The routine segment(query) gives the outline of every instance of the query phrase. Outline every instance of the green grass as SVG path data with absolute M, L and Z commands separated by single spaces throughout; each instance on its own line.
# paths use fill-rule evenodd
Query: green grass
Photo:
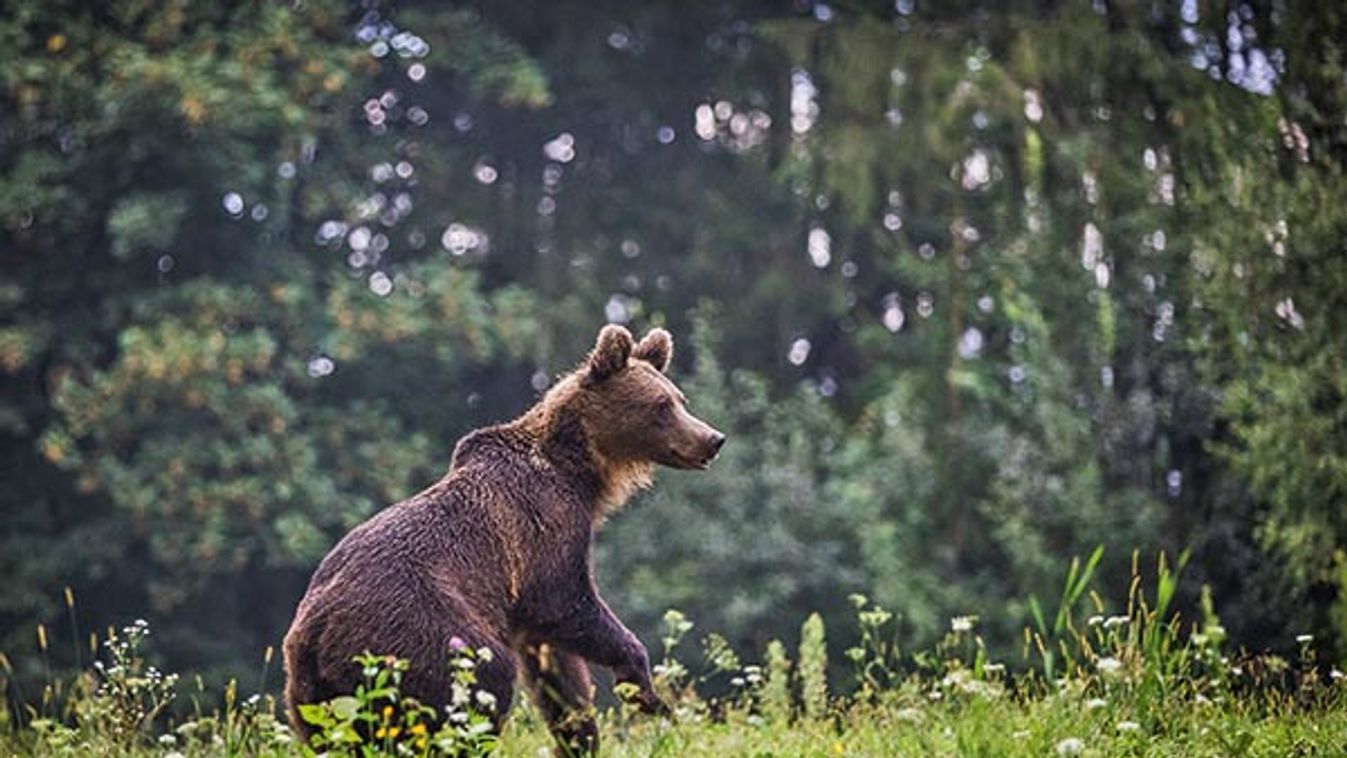
M 1058 608 L 1050 615 L 1037 605 L 1016 672 L 989 658 L 971 617 L 952 619 L 950 632 L 931 649 L 905 656 L 896 644 L 894 615 L 854 595 L 862 641 L 844 654 L 855 675 L 840 687 L 827 682 L 829 653 L 821 619 L 806 619 L 797 651 L 771 642 L 764 665 L 745 663 L 717 634 L 706 635 L 699 657 L 682 652 L 693 624 L 676 611 L 667 615 L 663 657 L 656 668 L 659 687 L 675 711 L 673 719 L 645 718 L 620 705 L 600 713 L 604 754 L 611 756 L 1108 756 L 1268 756 L 1347 756 L 1347 682 L 1339 671 L 1316 665 L 1311 640 L 1303 639 L 1298 660 L 1231 654 L 1224 649 L 1225 634 L 1208 600 L 1200 620 L 1185 626 L 1167 610 L 1178 570 L 1160 560 L 1153 594 L 1147 597 L 1138 578 L 1132 582 L 1124 612 L 1107 616 L 1102 598 L 1084 589 L 1095 556 L 1083 569 L 1074 563 Z M 49 682 L 38 703 L 0 709 L 0 757 L 72 755 L 184 758 L 236 755 L 313 755 L 293 739 L 271 697 L 241 698 L 232 684 L 220 699 L 151 668 L 140 654 L 149 629 L 134 624 L 104 643 L 104 660 L 70 682 Z M 494 745 L 496 755 L 533 758 L 550 753 L 552 743 L 535 709 L 519 705 L 499 742 L 481 732 L 485 720 L 461 705 L 462 719 L 437 731 L 426 727 L 427 709 L 404 700 L 400 708 L 385 707 L 406 665 L 372 655 L 362 660 L 368 684 L 350 695 L 311 710 L 332 753 L 368 756 L 433 754 L 437 744 L 477 755 Z M 455 664 L 457 682 L 471 690 L 473 654 L 469 650 Z M 0 678 L 9 662 L 0 656 Z M 699 692 L 725 692 L 713 699 Z
M 891 756 L 1043 756 L 1066 755 L 1101 756 L 1347 756 L 1347 711 L 1342 708 L 1302 708 L 1287 703 L 1257 710 L 1241 704 L 1172 703 L 1162 720 L 1126 731 L 1136 713 L 1125 702 L 1098 706 L 1072 695 L 1024 699 L 979 697 L 934 703 L 917 690 L 882 706 L 848 708 L 825 720 L 758 724 L 737 718 L 721 724 L 694 718 L 673 723 L 640 723 L 618 738 L 613 723 L 606 724 L 604 754 L 618 756 Z M 549 743 L 540 725 L 528 718 L 512 725 L 504 738 L 501 755 L 536 757 Z

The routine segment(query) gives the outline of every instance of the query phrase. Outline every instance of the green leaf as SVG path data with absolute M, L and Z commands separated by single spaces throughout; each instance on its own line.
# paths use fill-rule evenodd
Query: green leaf
M 354 697 L 348 696 L 341 696 L 331 700 L 328 704 L 336 718 L 343 721 L 351 721 L 356 717 L 361 708 L 361 701 Z

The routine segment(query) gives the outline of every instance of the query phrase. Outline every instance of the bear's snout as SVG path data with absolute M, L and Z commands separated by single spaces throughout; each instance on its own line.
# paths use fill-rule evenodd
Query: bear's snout
M 726 440 L 726 435 L 713 429 L 710 432 L 706 440 L 706 452 L 701 463 L 702 468 L 708 467 L 715 459 L 718 455 Z
M 712 457 L 717 456 L 726 441 L 726 437 L 724 434 L 717 431 L 713 431 L 710 436 L 709 444 L 712 452 Z

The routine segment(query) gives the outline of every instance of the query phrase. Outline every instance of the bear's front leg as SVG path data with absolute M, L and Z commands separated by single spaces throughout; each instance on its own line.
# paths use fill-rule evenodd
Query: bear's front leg
M 539 638 L 548 640 L 560 647 L 594 663 L 610 668 L 617 682 L 634 685 L 638 690 L 633 702 L 645 713 L 666 714 L 670 711 L 654 691 L 647 650 L 634 633 L 627 629 L 592 588 L 573 602 L 556 621 L 537 630 Z

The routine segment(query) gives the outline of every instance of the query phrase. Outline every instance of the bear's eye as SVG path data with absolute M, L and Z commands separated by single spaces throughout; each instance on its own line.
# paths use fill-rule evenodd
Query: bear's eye
M 657 412 L 661 418 L 667 418 L 671 415 L 674 408 L 674 404 L 672 399 L 668 397 L 664 397 L 659 400 L 656 408 Z

